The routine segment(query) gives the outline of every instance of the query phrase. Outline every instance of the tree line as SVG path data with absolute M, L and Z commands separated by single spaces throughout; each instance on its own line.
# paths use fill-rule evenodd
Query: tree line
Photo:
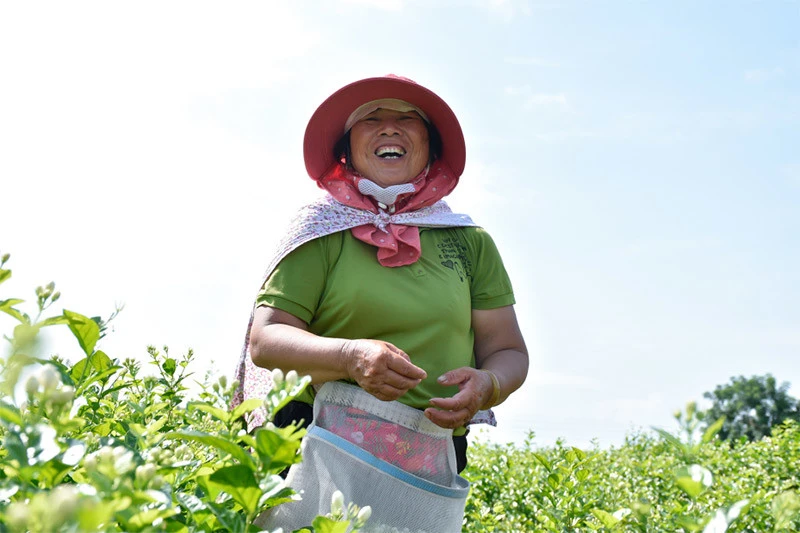
M 704 393 L 704 397 L 712 402 L 708 409 L 698 413 L 706 428 L 724 416 L 725 421 L 718 434 L 720 438 L 731 442 L 745 439 L 751 442 L 770 435 L 772 428 L 790 419 L 800 422 L 800 402 L 789 394 L 790 384 L 786 381 L 779 385 L 771 374 L 760 376 L 754 376 L 747 378 L 743 376 L 732 377 L 729 383 L 717 386 L 713 391 Z

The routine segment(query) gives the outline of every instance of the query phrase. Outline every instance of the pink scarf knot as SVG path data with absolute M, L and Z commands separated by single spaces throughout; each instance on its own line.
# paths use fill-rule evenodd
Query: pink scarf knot
M 421 257 L 421 246 L 418 226 L 394 224 L 393 217 L 398 214 L 414 211 L 434 204 L 452 191 L 458 181 L 447 165 L 442 160 L 438 160 L 411 182 L 415 191 L 398 195 L 392 214 L 380 207 L 377 201 L 359 191 L 359 181 L 365 179 L 356 173 L 347 169 L 344 164 L 336 165 L 318 181 L 318 185 L 329 192 L 337 201 L 345 205 L 369 211 L 375 214 L 372 224 L 365 224 L 351 229 L 353 236 L 362 241 L 378 248 L 377 257 L 381 265 L 389 267 L 398 267 L 415 263 Z

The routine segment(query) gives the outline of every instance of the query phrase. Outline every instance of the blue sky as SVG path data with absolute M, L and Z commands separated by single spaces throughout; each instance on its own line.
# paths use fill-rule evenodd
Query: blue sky
M 232 374 L 253 296 L 273 243 L 293 209 L 318 194 L 302 163 L 302 134 L 311 112 L 334 90 L 355 79 L 392 72 L 413 78 L 445 97 L 461 120 L 468 143 L 467 168 L 449 203 L 487 228 L 498 242 L 515 286 L 518 313 L 532 356 L 527 385 L 498 410 L 501 426 L 481 435 L 496 442 L 519 441 L 532 429 L 536 443 L 619 444 L 635 428 L 673 427 L 672 412 L 733 376 L 772 373 L 800 396 L 800 173 L 800 8 L 797 1 L 563 1 L 338 0 L 325 2 L 142 2 L 125 6 L 103 2 L 4 4 L 0 9 L 0 178 L 0 252 L 11 252 L 14 276 L 1 297 L 32 296 L 32 287 L 55 279 L 65 307 L 89 314 L 109 314 L 117 301 L 126 304 L 103 348 L 114 357 L 146 357 L 146 344 L 169 345 L 174 353 L 193 347 L 202 367 Z

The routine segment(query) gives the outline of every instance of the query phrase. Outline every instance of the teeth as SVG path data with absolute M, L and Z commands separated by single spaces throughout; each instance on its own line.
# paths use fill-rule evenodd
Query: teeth
M 402 147 L 396 146 L 384 146 L 378 148 L 375 152 L 376 155 L 380 157 L 400 157 L 405 155 L 405 151 Z

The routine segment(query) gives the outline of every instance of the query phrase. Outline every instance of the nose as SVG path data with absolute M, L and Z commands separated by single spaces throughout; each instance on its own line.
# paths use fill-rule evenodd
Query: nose
M 381 121 L 380 134 L 390 136 L 395 135 L 399 135 L 401 131 L 397 120 L 393 118 L 387 118 Z

